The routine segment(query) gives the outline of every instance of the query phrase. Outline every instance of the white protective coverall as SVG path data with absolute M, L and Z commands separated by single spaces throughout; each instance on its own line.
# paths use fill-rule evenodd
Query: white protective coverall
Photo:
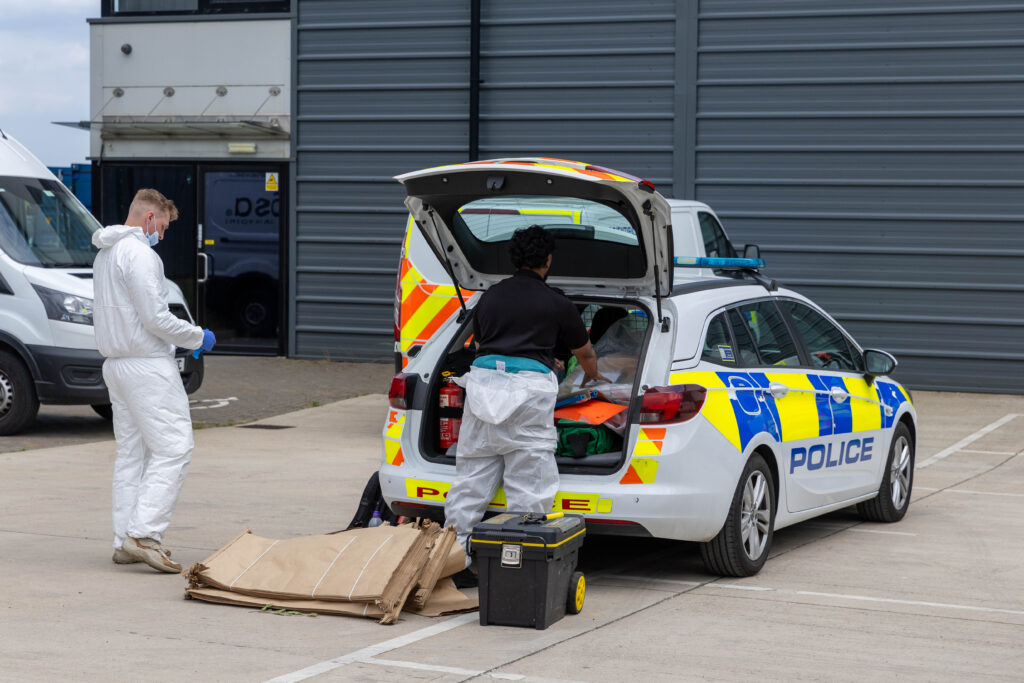
M 447 522 L 455 526 L 459 543 L 468 550 L 467 541 L 473 527 L 482 520 L 484 512 L 500 485 L 504 485 L 507 511 L 549 513 L 559 486 L 559 476 L 554 454 L 557 442 L 557 433 L 553 423 L 553 414 L 558 388 L 555 374 L 526 371 L 513 373 L 473 366 L 469 373 L 455 380 L 467 391 L 457 451 L 455 480 L 446 498 L 445 509 Z
M 94 318 L 96 345 L 105 358 L 103 376 L 111 399 L 117 451 L 113 480 L 113 508 L 114 548 L 121 548 L 126 536 L 161 541 L 175 507 L 194 446 L 188 400 L 174 358 L 175 346 L 193 350 L 202 346 L 203 330 L 169 313 L 163 263 L 150 246 L 141 228 L 120 225 L 103 228 L 93 234 L 92 243 L 100 250 L 94 262 Z

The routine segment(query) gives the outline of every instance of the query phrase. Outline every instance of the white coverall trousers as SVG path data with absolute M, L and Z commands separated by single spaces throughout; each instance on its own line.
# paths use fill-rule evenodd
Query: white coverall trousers
M 488 505 L 494 497 L 499 486 L 504 485 L 507 511 L 549 512 L 559 487 L 559 476 L 554 454 L 557 442 L 557 433 L 553 424 L 553 414 L 558 388 L 554 374 L 523 371 L 515 374 L 472 366 L 470 373 L 457 379 L 467 392 L 456 458 L 456 476 L 445 502 L 446 523 L 455 525 L 459 544 L 469 552 L 467 541 L 473 527 L 481 521 Z
M 113 512 L 114 548 L 121 548 L 126 536 L 153 539 L 159 542 L 168 526 L 182 486 L 194 447 L 188 400 L 174 359 L 170 356 L 157 358 L 108 358 L 103 365 L 103 375 L 111 399 L 117 451 L 113 479 Z

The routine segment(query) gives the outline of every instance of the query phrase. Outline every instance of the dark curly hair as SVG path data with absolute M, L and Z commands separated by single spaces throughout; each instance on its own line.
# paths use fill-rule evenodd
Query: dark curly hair
M 517 269 L 528 268 L 538 268 L 544 266 L 548 257 L 555 249 L 555 237 L 539 225 L 533 225 L 516 231 L 511 240 L 509 248 L 509 253 L 512 263 Z

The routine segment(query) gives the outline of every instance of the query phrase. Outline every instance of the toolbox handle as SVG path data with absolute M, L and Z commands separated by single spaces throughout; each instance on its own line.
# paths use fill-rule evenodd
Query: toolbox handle
M 564 517 L 564 512 L 553 512 L 548 514 L 536 513 L 527 513 L 521 516 L 522 523 L 538 523 L 543 521 L 547 521 Z

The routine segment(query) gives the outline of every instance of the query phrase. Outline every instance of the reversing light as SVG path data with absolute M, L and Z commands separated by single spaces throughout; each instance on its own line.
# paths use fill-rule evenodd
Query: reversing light
M 649 388 L 643 395 L 641 407 L 640 422 L 646 424 L 665 424 L 685 422 L 699 414 L 704 404 L 707 391 L 705 387 L 694 384 L 687 384 Z

